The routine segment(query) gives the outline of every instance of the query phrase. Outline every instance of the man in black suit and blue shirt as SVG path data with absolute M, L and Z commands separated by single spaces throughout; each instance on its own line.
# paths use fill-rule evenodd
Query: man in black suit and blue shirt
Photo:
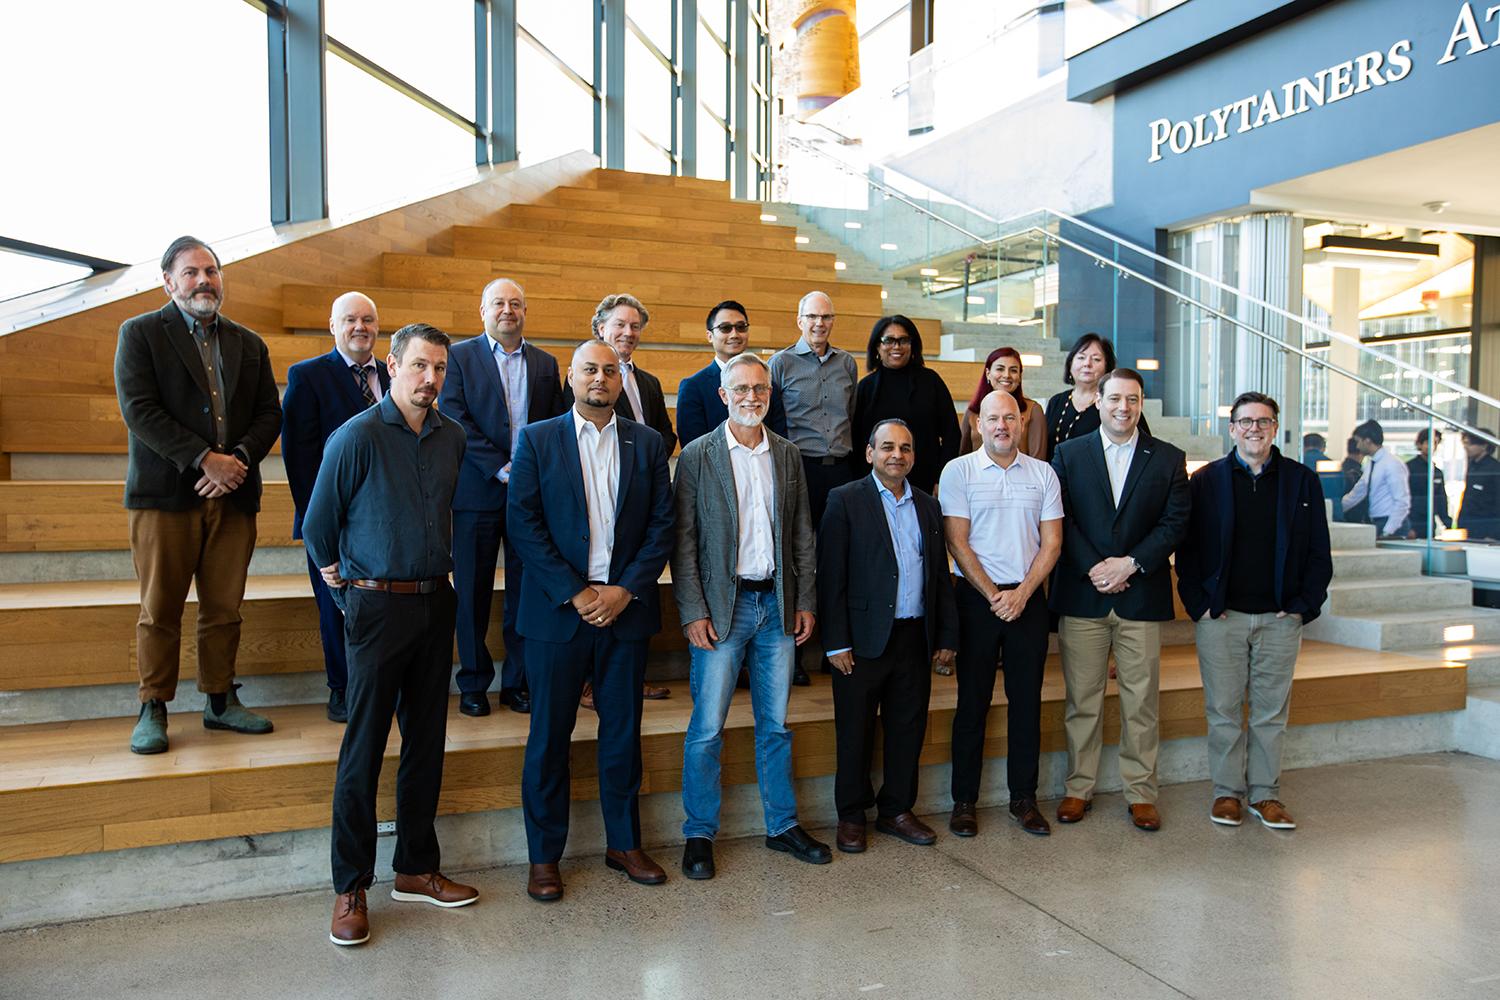
M 933 663 L 952 665 L 958 641 L 958 625 L 943 533 L 942 513 L 936 500 L 906 481 L 914 461 L 913 435 L 902 420 L 891 418 L 875 425 L 865 452 L 872 474 L 829 491 L 817 539 L 820 632 L 832 665 L 837 757 L 835 800 L 838 812 L 837 847 L 850 854 L 865 851 L 867 809 L 877 806 L 876 829 L 920 846 L 935 843 L 935 833 L 915 816 L 920 754 L 925 734 Z M 884 783 L 877 796 L 870 779 L 877 713 L 883 738 Z
M 748 350 L 750 326 L 745 307 L 735 300 L 725 300 L 709 310 L 706 321 L 708 341 L 716 355 L 704 368 L 680 382 L 677 394 L 677 428 L 682 448 L 724 423 L 729 409 L 719 395 L 721 374 L 728 361 Z M 765 426 L 780 436 L 787 435 L 786 415 L 780 395 L 773 389 L 764 418 Z
M 453 346 L 440 407 L 465 429 L 468 446 L 454 501 L 454 586 L 458 596 L 457 643 L 460 665 L 457 675 L 461 713 L 474 716 L 488 715 L 490 707 L 486 692 L 495 679 L 495 665 L 485 642 L 494 598 L 495 571 L 506 528 L 507 487 L 514 448 L 523 425 L 557 416 L 565 410 L 556 359 L 524 341 L 526 306 L 524 289 L 511 279 L 498 278 L 486 285 L 481 297 L 481 316 L 486 333 Z M 523 566 L 508 543 L 505 547 L 505 577 L 503 621 L 505 656 L 499 700 L 517 712 L 529 712 L 523 637 L 516 627 L 516 610 L 523 585 Z
M 1323 493 L 1318 475 L 1303 464 L 1284 458 L 1274 446 L 1280 411 L 1275 399 L 1257 392 L 1242 393 L 1231 406 L 1230 433 L 1236 447 L 1226 456 L 1204 466 L 1190 479 L 1192 510 L 1186 535 L 1176 554 L 1178 590 L 1188 615 L 1197 622 L 1195 640 L 1203 683 L 1210 771 L 1215 791 L 1209 817 L 1217 824 L 1237 826 L 1242 822 L 1241 799 L 1249 801 L 1251 813 L 1272 829 L 1293 829 L 1296 824 L 1279 799 L 1281 754 L 1302 627 L 1319 616 L 1333 572 Z M 1248 732 L 1245 723 L 1248 687 Z
M 283 397 L 282 455 L 294 506 L 293 539 L 302 539 L 302 525 L 328 437 L 349 418 L 377 403 L 388 391 L 390 379 L 386 366 L 375 361 L 374 351 L 379 333 L 377 309 L 372 299 L 353 290 L 338 297 L 331 308 L 330 330 L 336 343 L 330 353 L 291 365 Z M 345 722 L 347 670 L 343 616 L 322 578 L 318 564 L 308 553 L 309 574 L 319 614 L 319 622 L 329 693 L 327 715 L 331 721 Z
M 622 384 L 617 352 L 607 344 L 590 340 L 576 348 L 568 373 L 575 406 L 563 416 L 529 425 L 518 439 L 510 490 L 507 537 L 527 566 L 527 584 L 520 596 L 518 627 L 527 642 L 532 714 L 522 778 L 523 811 L 531 863 L 527 894 L 542 903 L 560 899 L 564 890 L 558 867 L 569 829 L 571 739 L 584 683 L 591 681 L 598 718 L 597 775 L 607 841 L 605 864 L 643 885 L 661 884 L 666 873 L 642 850 L 638 798 L 642 775 L 640 732 L 644 671 L 650 637 L 660 631 L 659 578 L 672 550 L 674 515 L 666 451 L 659 433 L 613 412 Z
M 1145 392 L 1143 378 L 1133 370 L 1118 367 L 1100 382 L 1100 429 L 1059 445 L 1051 461 L 1061 487 L 1064 510 L 1064 541 L 1050 589 L 1050 606 L 1059 616 L 1059 641 L 1066 688 L 1065 725 L 1070 758 L 1065 794 L 1057 812 L 1059 822 L 1079 822 L 1090 807 L 1102 748 L 1103 707 L 1111 649 L 1115 655 L 1121 719 L 1120 770 L 1130 817 L 1136 827 L 1150 832 L 1160 828 L 1157 779 L 1160 622 L 1174 618 L 1169 559 L 1186 531 L 1190 502 L 1183 451 L 1138 430 Z

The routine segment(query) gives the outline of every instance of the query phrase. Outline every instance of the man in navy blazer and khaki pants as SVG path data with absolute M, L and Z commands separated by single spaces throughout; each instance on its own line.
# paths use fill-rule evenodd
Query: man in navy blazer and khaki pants
M 665 882 L 665 872 L 640 849 L 639 791 L 642 778 L 640 735 L 643 684 L 649 638 L 660 630 L 659 578 L 671 553 L 675 518 L 666 452 L 659 432 L 613 412 L 623 384 L 618 355 L 610 345 L 592 340 L 576 348 L 568 374 L 576 405 L 564 415 L 528 426 L 519 439 L 513 463 L 507 519 L 508 542 L 527 566 L 527 585 L 520 595 L 518 627 L 526 642 L 532 713 L 522 778 L 523 810 L 531 867 L 527 893 L 540 902 L 557 901 L 564 891 L 558 867 L 569 829 L 571 739 L 584 683 L 591 681 L 598 718 L 597 775 L 607 840 L 606 863 L 641 885 Z
M 1279 414 L 1275 400 L 1258 392 L 1242 393 L 1231 406 L 1230 431 L 1236 449 L 1199 470 L 1191 479 L 1192 512 L 1186 537 L 1177 553 L 1178 590 L 1187 613 L 1197 622 L 1195 639 L 1204 689 L 1210 771 L 1215 790 L 1209 818 L 1222 825 L 1237 826 L 1242 822 L 1241 799 L 1247 797 L 1252 813 L 1271 829 L 1293 829 L 1296 824 L 1279 799 L 1281 754 L 1302 627 L 1319 615 L 1332 575 L 1330 540 L 1319 477 L 1303 464 L 1284 458 L 1274 446 Z M 1246 689 L 1249 693 L 1248 734 L 1245 725 Z
M 293 539 L 302 539 L 303 521 L 329 436 L 349 418 L 376 404 L 389 391 L 390 377 L 386 364 L 376 362 L 374 353 L 379 332 L 376 304 L 362 293 L 351 291 L 339 296 L 331 307 L 330 328 L 336 346 L 326 354 L 291 365 L 283 398 L 282 455 L 294 504 Z M 347 722 L 345 694 L 347 671 L 343 614 L 333 599 L 313 557 L 308 555 L 309 574 L 319 613 L 319 625 L 330 697 L 327 710 L 330 721 Z
M 467 447 L 453 504 L 453 581 L 457 597 L 456 633 L 460 665 L 457 676 L 462 714 L 485 716 L 491 709 L 486 692 L 495 679 L 495 665 L 486 644 L 499 551 L 506 532 L 507 489 L 514 447 L 523 425 L 555 417 L 565 410 L 556 359 L 524 341 L 526 305 L 524 289 L 509 278 L 491 280 L 482 293 L 481 314 L 486 334 L 452 346 L 447 377 L 439 404 L 441 412 L 456 419 L 465 428 Z M 516 607 L 522 587 L 522 563 L 507 543 L 505 556 L 504 639 L 506 656 L 501 678 L 500 702 L 519 712 L 529 712 L 523 638 L 516 626 Z

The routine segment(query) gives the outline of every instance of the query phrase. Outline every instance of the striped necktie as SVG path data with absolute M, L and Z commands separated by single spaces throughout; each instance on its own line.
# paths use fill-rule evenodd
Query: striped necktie
M 351 363 L 350 368 L 361 391 L 366 407 L 375 406 L 376 400 L 367 378 L 366 367 Z

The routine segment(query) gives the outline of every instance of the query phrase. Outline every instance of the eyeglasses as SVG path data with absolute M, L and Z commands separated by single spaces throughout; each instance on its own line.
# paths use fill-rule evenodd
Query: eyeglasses
M 762 383 L 754 385 L 740 385 L 728 387 L 729 393 L 737 398 L 742 398 L 748 395 L 763 396 L 769 396 L 771 389 L 770 385 Z
M 750 323 L 743 321 L 735 323 L 721 323 L 711 328 L 721 335 L 726 335 L 731 332 L 744 333 L 750 329 Z
M 891 347 L 900 346 L 907 346 L 911 344 L 911 337 L 896 337 L 882 336 L 878 342 L 883 346 Z
M 814 323 L 820 322 L 827 323 L 833 322 L 836 318 L 836 314 L 830 313 L 825 314 L 803 314 L 802 318 Z
M 1233 423 L 1242 430 L 1247 431 L 1253 429 L 1259 429 L 1264 430 L 1273 427 L 1278 421 L 1274 418 L 1253 418 L 1245 417 L 1234 420 Z

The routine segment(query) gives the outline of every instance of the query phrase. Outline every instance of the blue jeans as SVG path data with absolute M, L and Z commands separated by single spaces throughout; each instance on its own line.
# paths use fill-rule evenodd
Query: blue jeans
M 712 652 L 691 648 L 690 688 L 694 707 L 685 738 L 683 774 L 684 836 L 713 839 L 718 830 L 721 801 L 721 767 L 722 732 L 742 660 L 748 665 L 754 723 L 755 761 L 767 835 L 776 837 L 797 824 L 796 803 L 792 783 L 791 733 L 785 725 L 796 648 L 794 638 L 785 632 L 775 592 L 739 592 L 728 635 L 721 636 Z

